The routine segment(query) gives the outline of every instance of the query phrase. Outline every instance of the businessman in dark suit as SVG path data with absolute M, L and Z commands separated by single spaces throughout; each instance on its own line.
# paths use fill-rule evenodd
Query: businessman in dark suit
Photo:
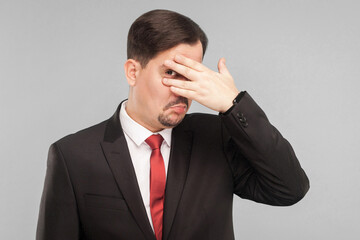
M 217 73 L 201 64 L 207 45 L 206 35 L 197 24 L 185 16 L 167 10 L 155 10 L 140 16 L 130 28 L 128 38 L 128 59 L 125 64 L 125 74 L 130 87 L 128 99 L 121 103 L 113 116 L 104 122 L 65 137 L 50 146 L 47 170 L 37 229 L 37 240 L 73 240 L 77 239 L 98 240 L 181 240 L 227 240 L 234 239 L 232 216 L 233 194 L 261 203 L 280 206 L 292 205 L 302 199 L 309 187 L 309 182 L 297 159 L 291 146 L 270 123 L 264 113 L 247 92 L 238 91 L 223 59 L 219 60 Z M 186 114 L 192 99 L 220 113 L 219 115 L 199 114 Z

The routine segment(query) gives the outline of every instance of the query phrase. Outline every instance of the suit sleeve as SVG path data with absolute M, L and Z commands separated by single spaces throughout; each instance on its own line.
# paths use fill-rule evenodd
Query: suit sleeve
M 262 110 L 249 95 L 246 91 L 239 102 L 231 110 L 221 117 L 223 126 L 224 146 L 233 173 L 234 183 L 234 193 L 243 198 L 266 204 L 280 206 L 286 206 L 294 204 L 304 197 L 309 188 L 309 181 L 296 156 L 290 144 L 270 122 Z
M 79 225 L 76 201 L 70 178 L 67 169 L 66 165 L 59 148 L 56 144 L 52 144 L 49 150 L 46 175 L 43 192 L 41 200 L 36 236 L 36 240 L 75 240 L 80 239 L 79 232 Z

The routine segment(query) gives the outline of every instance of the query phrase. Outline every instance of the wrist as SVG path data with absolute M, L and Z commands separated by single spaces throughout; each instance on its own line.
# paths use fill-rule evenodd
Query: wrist
M 242 91 L 238 93 L 237 94 L 233 99 L 230 106 L 228 108 L 227 107 L 225 111 L 221 111 L 220 113 L 221 115 L 225 115 L 229 113 L 240 101 L 243 96 L 246 92 L 247 91 Z
M 221 113 L 227 112 L 226 111 L 233 105 L 233 101 L 239 93 L 237 89 L 236 91 L 232 92 L 232 93 L 227 95 L 226 98 L 224 96 L 224 103 L 223 101 L 222 106 L 219 111 Z

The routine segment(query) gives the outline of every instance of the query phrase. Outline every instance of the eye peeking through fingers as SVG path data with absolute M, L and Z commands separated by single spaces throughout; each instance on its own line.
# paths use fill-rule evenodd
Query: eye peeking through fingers
M 167 70 L 166 70 L 165 74 L 169 76 L 172 76 L 173 77 L 178 75 L 178 73 L 173 70 L 169 69 Z
M 169 69 L 165 71 L 165 75 L 167 75 L 164 77 L 171 79 L 175 79 L 175 78 L 179 80 L 184 80 L 188 81 L 189 80 L 182 75 L 173 70 Z

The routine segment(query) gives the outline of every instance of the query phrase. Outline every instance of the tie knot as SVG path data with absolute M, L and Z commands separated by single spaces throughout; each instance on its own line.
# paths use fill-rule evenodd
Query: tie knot
M 159 134 L 154 134 L 152 135 L 145 140 L 145 142 L 149 145 L 152 150 L 160 148 L 161 145 L 163 141 L 163 137 Z

